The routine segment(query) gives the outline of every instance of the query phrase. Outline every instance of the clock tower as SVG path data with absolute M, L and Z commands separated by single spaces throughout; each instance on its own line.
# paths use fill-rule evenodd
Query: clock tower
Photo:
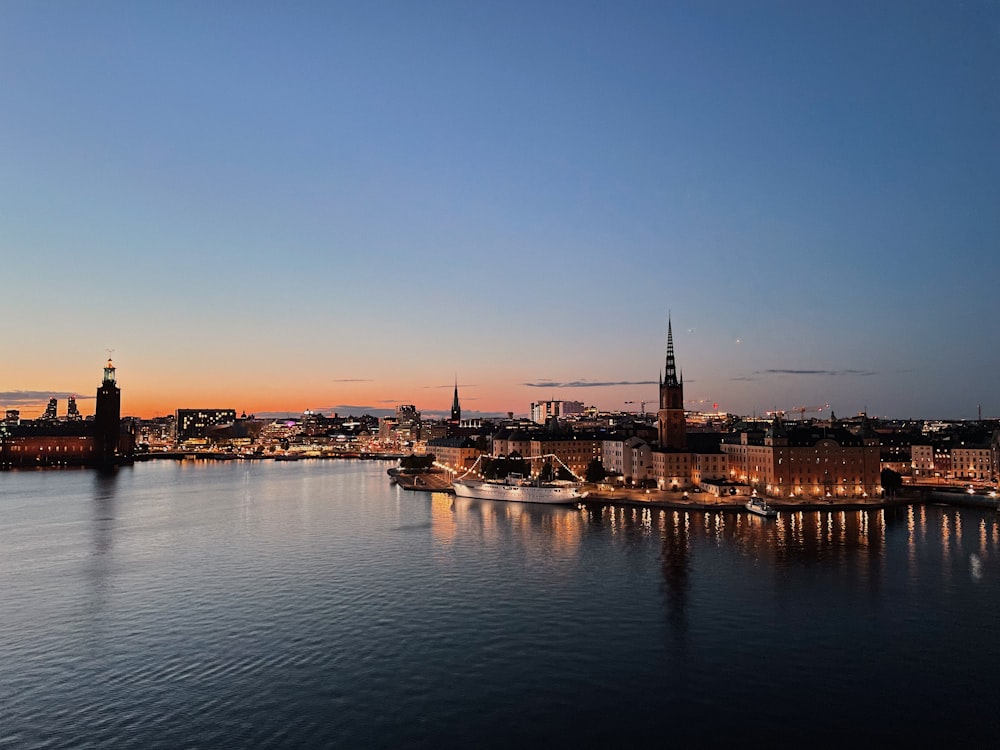
M 110 357 L 104 369 L 103 382 L 97 390 L 94 423 L 98 465 L 107 467 L 116 464 L 120 456 L 120 432 L 121 398 L 120 388 L 116 384 L 115 368 Z

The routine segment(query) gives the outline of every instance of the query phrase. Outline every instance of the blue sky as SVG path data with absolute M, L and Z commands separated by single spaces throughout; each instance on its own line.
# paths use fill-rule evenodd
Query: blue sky
M 1000 228 L 1000 6 L 995 2 L 270 3 L 188 2 L 164 3 L 6 2 L 0 10 L 0 234 L 4 287 L 0 401 L 15 404 L 19 391 L 92 393 L 108 348 L 119 367 L 126 411 L 151 414 L 204 405 L 275 411 L 414 403 L 424 410 L 447 409 L 456 376 L 466 411 L 524 411 L 532 400 L 564 397 L 607 408 L 654 398 L 670 314 L 689 407 L 714 403 L 737 413 L 829 403 L 838 413 L 947 418 L 1000 417 L 1000 341 L 996 321 Z

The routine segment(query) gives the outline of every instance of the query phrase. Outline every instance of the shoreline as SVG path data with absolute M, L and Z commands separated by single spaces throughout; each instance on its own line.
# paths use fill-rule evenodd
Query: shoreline
M 959 505 L 1000 510 L 1000 500 L 982 495 L 971 495 L 959 488 L 922 488 L 909 488 L 893 497 L 874 498 L 863 501 L 836 501 L 825 502 L 767 499 L 770 506 L 781 512 L 809 511 L 876 510 L 915 504 L 934 504 Z M 746 509 L 747 496 L 739 496 L 738 501 L 728 497 L 718 497 L 706 492 L 677 493 L 673 491 L 619 488 L 605 491 L 594 489 L 588 491 L 588 495 L 577 502 L 586 506 L 610 504 L 638 507 L 685 510 L 741 511 Z M 415 474 L 394 476 L 395 483 L 404 490 L 419 492 L 440 492 L 454 494 L 449 477 L 437 474 Z

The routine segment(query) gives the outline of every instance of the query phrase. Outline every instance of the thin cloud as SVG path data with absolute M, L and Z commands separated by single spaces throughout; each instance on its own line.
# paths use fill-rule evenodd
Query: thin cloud
M 762 371 L 758 371 L 754 374 L 780 374 L 801 375 L 854 376 L 868 376 L 877 374 L 875 371 L 850 369 L 838 370 L 808 370 L 786 369 L 769 369 Z
M 659 385 L 658 381 L 576 381 L 562 382 L 558 381 L 544 380 L 545 381 L 523 383 L 522 385 L 535 388 L 572 388 L 595 387 L 604 387 L 630 385 Z
M 373 379 L 367 378 L 337 378 L 339 379 L 334 379 L 330 382 L 343 383 L 353 383 L 370 382 L 374 382 Z
M 462 413 L 463 419 L 486 418 L 501 418 L 506 417 L 507 412 L 495 412 L 468 410 L 463 408 Z M 446 418 L 450 416 L 450 410 L 421 410 L 422 417 L 427 418 Z
M 30 391 L 18 390 L 14 391 L 0 392 L 0 403 L 4 403 L 10 405 L 33 404 L 45 401 L 51 398 L 64 399 L 71 397 L 75 397 L 78 401 L 97 398 L 96 396 L 88 395 L 82 395 L 76 392 L 44 391 Z
M 451 384 L 439 385 L 433 385 L 423 386 L 424 389 L 450 389 L 456 387 L 456 383 L 449 383 Z M 457 386 L 459 388 L 466 388 L 477 387 L 476 384 L 466 384 L 458 383 Z

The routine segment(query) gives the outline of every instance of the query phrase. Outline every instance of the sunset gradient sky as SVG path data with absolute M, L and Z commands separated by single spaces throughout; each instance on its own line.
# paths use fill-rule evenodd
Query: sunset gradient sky
M 35 418 L 50 395 L 81 394 L 80 410 L 90 414 L 107 351 L 113 350 L 126 415 L 153 416 L 193 407 L 228 407 L 255 413 L 312 410 L 357 414 L 412 403 L 425 412 L 448 409 L 457 377 L 465 413 L 527 412 L 531 400 L 572 399 L 610 409 L 654 407 L 670 315 L 689 408 L 718 406 L 738 414 L 828 404 L 840 415 L 955 418 L 1000 417 L 1000 342 L 997 293 L 1000 276 L 1000 5 L 996 2 L 735 2 L 133 2 L 9 0 L 0 6 L 0 239 L 3 321 L 0 405 Z

